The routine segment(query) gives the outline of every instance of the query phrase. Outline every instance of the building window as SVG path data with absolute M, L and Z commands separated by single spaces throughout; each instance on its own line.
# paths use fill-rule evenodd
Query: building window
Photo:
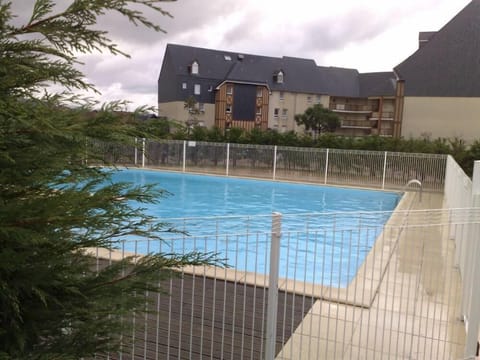
M 232 105 L 226 105 L 226 113 L 232 113 Z
M 187 83 L 185 82 L 182 83 L 182 88 L 183 90 L 187 89 Z
M 213 85 L 209 85 L 208 90 L 208 92 L 212 92 L 213 90 Z
M 273 81 L 276 83 L 280 84 L 284 82 L 284 74 L 282 70 L 278 70 L 280 71 L 274 73 L 273 76 Z
M 203 103 L 198 103 L 198 108 L 201 113 L 204 113 L 205 111 L 205 104 Z
M 320 104 L 321 102 L 321 96 L 320 95 L 316 95 L 316 104 Z
M 263 89 L 260 87 L 258 87 L 257 90 L 257 98 L 262 98 L 263 96 Z
M 282 109 L 282 120 L 285 120 L 283 121 L 287 120 L 288 109 Z
M 226 61 L 231 61 L 232 59 L 230 55 L 224 55 L 225 62 Z
M 233 93 L 233 86 L 232 84 L 228 84 L 226 88 L 226 92 L 228 95 L 232 95 Z
M 256 109 L 256 115 L 260 115 L 262 114 L 262 110 L 261 106 L 257 106 Z
M 311 96 L 307 96 L 307 104 L 311 104 L 312 102 L 312 97 Z
M 279 108 L 275 108 L 274 111 L 274 119 L 278 119 L 279 114 L 280 110 Z
M 279 83 L 279 84 L 284 82 L 284 75 L 282 71 L 280 70 L 277 75 L 277 83 Z
M 196 95 L 200 95 L 201 91 L 201 87 L 200 84 L 195 84 L 194 87 L 194 94 Z
M 197 61 L 194 61 L 191 65 L 191 74 L 195 74 L 195 75 L 199 73 L 199 65 Z
M 284 92 L 282 91 L 280 91 L 280 100 L 284 100 Z

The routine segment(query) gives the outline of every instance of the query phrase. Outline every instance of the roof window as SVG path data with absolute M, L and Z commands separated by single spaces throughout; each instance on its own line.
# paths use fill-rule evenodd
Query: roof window
M 196 75 L 199 74 L 199 63 L 195 60 L 188 68 L 190 74 Z
M 231 61 L 232 59 L 230 55 L 224 55 L 225 62 L 226 61 Z
M 274 73 L 273 78 L 274 82 L 280 84 L 284 82 L 284 74 L 282 70 L 278 70 L 280 71 Z
M 201 91 L 201 85 L 199 84 L 195 84 L 194 87 L 194 94 L 196 95 L 200 95 Z

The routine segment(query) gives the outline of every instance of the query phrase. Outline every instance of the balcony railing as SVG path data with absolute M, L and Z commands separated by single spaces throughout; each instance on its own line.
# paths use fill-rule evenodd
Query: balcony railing
M 379 108 L 368 105 L 354 104 L 335 104 L 329 108 L 333 111 L 338 112 L 354 112 L 369 113 L 375 111 Z

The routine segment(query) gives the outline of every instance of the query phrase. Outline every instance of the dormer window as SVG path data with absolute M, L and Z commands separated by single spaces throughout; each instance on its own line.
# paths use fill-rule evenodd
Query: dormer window
M 199 65 L 197 61 L 196 60 L 189 66 L 189 70 L 190 74 L 195 75 L 199 74 Z
M 282 70 L 277 71 L 279 72 L 274 73 L 273 80 L 274 78 L 274 82 L 280 84 L 284 82 L 284 74 Z
M 277 75 L 277 83 L 283 83 L 284 81 L 284 75 L 282 71 L 278 71 L 280 72 Z

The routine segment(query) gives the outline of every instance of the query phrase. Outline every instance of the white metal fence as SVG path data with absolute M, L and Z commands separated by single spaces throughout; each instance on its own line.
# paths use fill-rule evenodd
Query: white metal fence
M 458 267 L 462 283 L 462 298 L 461 315 L 464 320 L 467 331 L 467 335 L 466 353 L 470 355 L 474 352 L 478 345 L 478 329 L 480 321 L 480 297 L 478 293 L 480 286 L 480 266 L 479 262 L 480 252 L 479 242 L 480 234 L 480 227 L 476 223 L 468 225 L 465 229 L 452 228 L 450 234 L 451 238 L 455 239 L 456 249 L 455 260 Z M 447 166 L 445 186 L 445 202 L 447 207 L 472 207 L 477 210 L 480 206 L 480 161 L 475 161 L 473 181 L 466 175 L 453 158 L 449 157 L 447 162 Z M 470 216 L 474 216 L 476 210 L 473 210 Z
M 122 146 L 114 144 L 94 144 L 94 153 L 100 156 L 108 162 L 118 165 L 138 166 L 233 176 L 249 176 L 279 180 L 311 181 L 316 183 L 355 186 L 364 186 L 383 189 L 403 189 L 409 180 L 416 179 L 420 181 L 424 190 L 444 192 L 447 155 L 425 154 L 416 154 L 389 152 L 287 147 L 275 146 L 166 140 L 157 142 L 143 139 L 139 139 L 136 146 Z
M 217 249 L 228 261 L 230 268 L 202 267 L 183 269 L 181 277 L 161 283 L 168 294 L 144 294 L 153 302 L 149 305 L 156 313 L 130 319 L 133 331 L 126 337 L 122 354 L 108 354 L 109 358 L 178 359 L 373 359 L 398 358 L 421 359 L 463 359 L 465 355 L 465 325 L 461 320 L 462 285 L 458 269 L 455 265 L 455 244 L 449 234 L 466 232 L 469 226 L 480 224 L 479 209 L 415 210 L 418 199 L 406 201 L 384 226 L 372 227 L 360 213 L 353 226 L 344 225 L 343 215 L 329 214 L 330 222 L 326 225 L 318 214 L 294 219 L 304 225 L 295 230 L 284 230 L 281 225 L 291 217 L 274 214 L 271 220 L 264 217 L 237 218 L 244 223 L 243 232 L 227 233 L 217 231 L 219 223 L 231 220 L 223 218 L 201 219 L 172 219 L 168 221 L 177 228 L 194 229 L 208 220 L 211 226 L 203 235 L 183 235 L 162 241 L 124 241 L 117 254 L 97 252 L 98 261 L 114 261 L 115 256 L 153 251 L 166 252 L 187 252 L 191 250 Z M 270 231 L 254 230 L 256 221 L 270 222 Z M 376 243 L 369 244 L 361 233 L 375 233 Z M 345 272 L 349 279 L 346 283 L 341 280 Z M 292 268 L 282 261 L 296 263 Z M 352 278 L 349 271 L 355 269 Z
M 367 219 L 378 214 L 356 214 L 364 219 L 349 227 L 338 226 L 339 215 L 330 215 L 335 221 L 313 215 L 300 219 L 296 228 L 257 230 L 253 222 L 271 223 L 270 219 L 259 217 L 246 219 L 243 232 L 218 231 L 224 218 L 208 219 L 215 231 L 200 235 L 193 230 L 189 236 L 167 242 L 123 243 L 120 253 L 150 251 L 181 252 L 192 248 L 204 251 L 226 250 L 231 269 L 209 268 L 183 269 L 182 277 L 163 284 L 169 294 L 145 294 L 153 299 L 155 314 L 139 319 L 133 316 L 132 325 L 137 325 L 121 354 L 107 354 L 111 358 L 130 358 L 301 359 L 409 358 L 422 359 L 473 359 L 476 351 L 480 318 L 480 281 L 479 256 L 480 163 L 476 163 L 473 183 L 450 156 L 282 147 L 176 141 L 156 142 L 141 140 L 135 146 L 127 147 L 108 144 L 94 144 L 96 154 L 109 163 L 234 176 L 251 176 L 283 180 L 309 181 L 324 184 L 339 184 L 387 189 L 404 189 L 409 180 L 418 179 L 428 198 L 443 192 L 445 209 L 417 210 L 418 198 L 404 209 L 397 210 L 385 226 L 371 226 Z M 181 229 L 196 223 L 205 231 L 205 224 L 199 225 L 198 220 L 182 219 L 174 225 Z M 365 242 L 363 234 L 375 234 L 374 247 Z M 114 261 L 112 254 L 99 255 L 100 261 Z M 279 247 L 272 246 L 279 237 Z

